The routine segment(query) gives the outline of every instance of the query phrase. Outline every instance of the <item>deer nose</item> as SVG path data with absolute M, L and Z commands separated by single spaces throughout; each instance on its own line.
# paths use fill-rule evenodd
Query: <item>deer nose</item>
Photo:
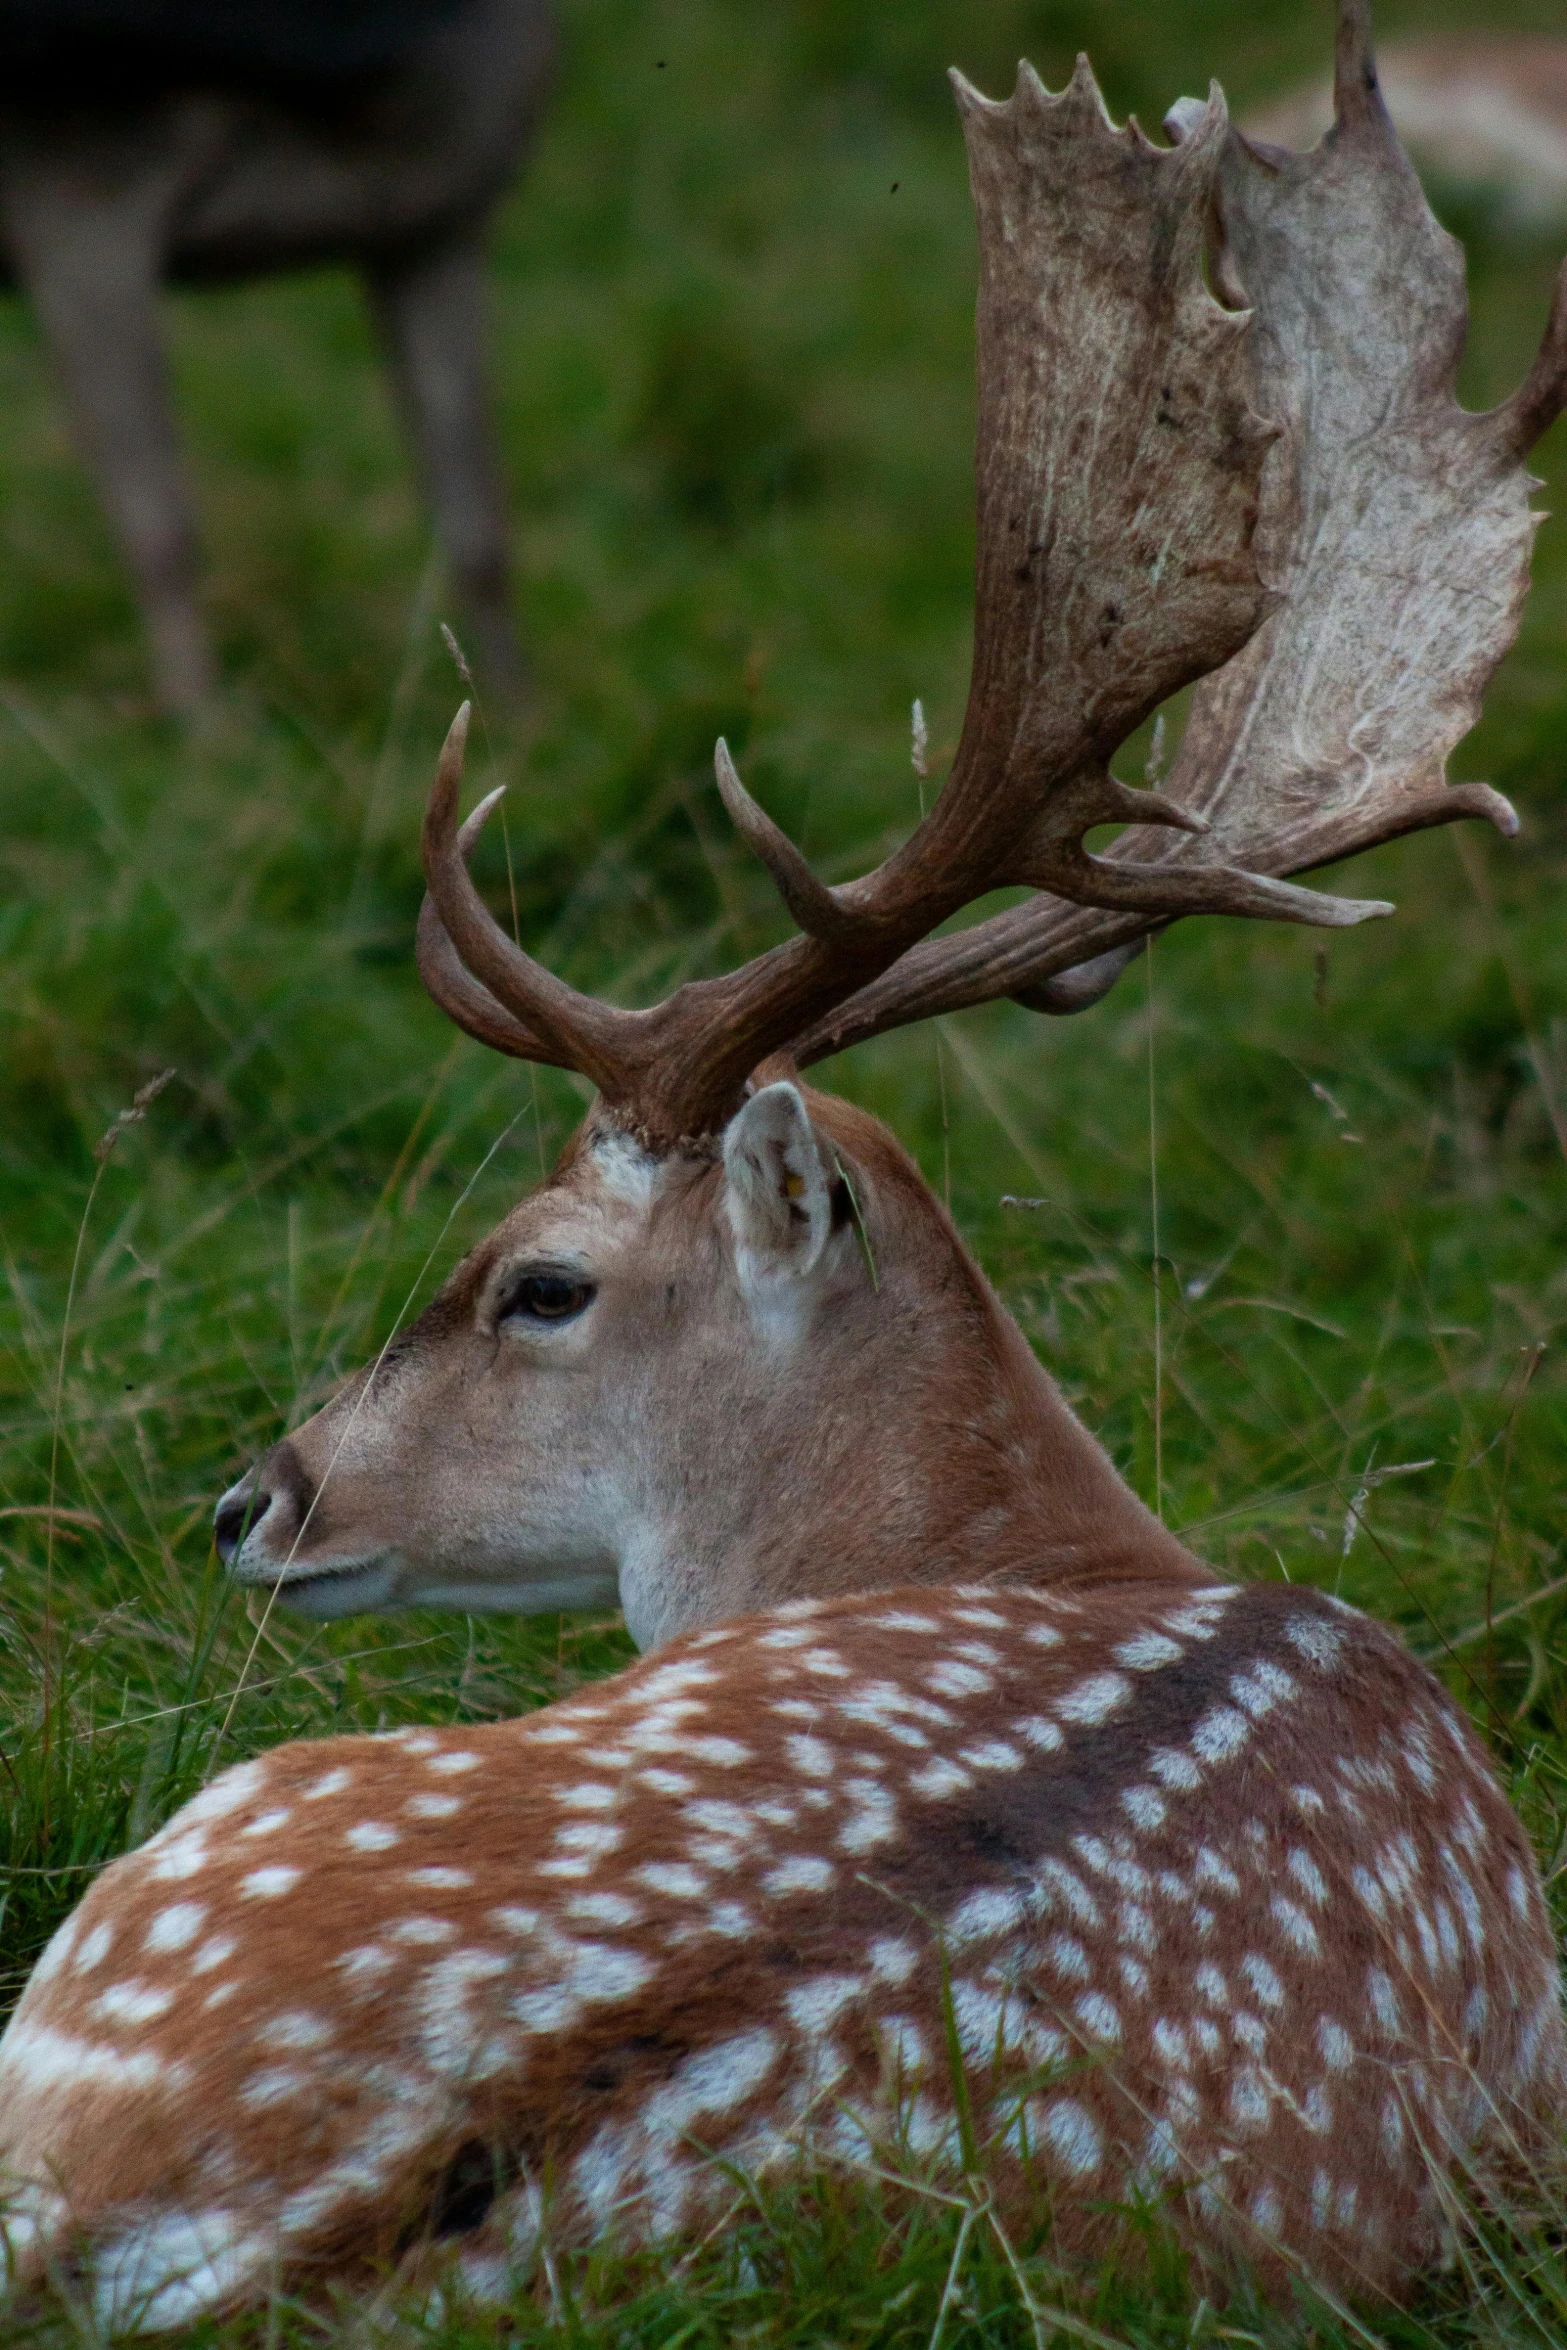
M 232 1490 L 222 1498 L 216 1508 L 214 1520 L 214 1540 L 218 1555 L 226 1568 L 232 1564 L 249 1531 L 263 1519 L 271 1508 L 272 1494 L 253 1485 Z
M 265 1570 L 268 1558 L 281 1563 L 299 1537 L 314 1500 L 314 1486 L 288 1440 L 276 1445 L 220 1498 L 214 1515 L 214 1541 L 223 1566 L 246 1573 L 252 1566 Z M 251 1555 L 242 1565 L 241 1554 L 249 1544 Z

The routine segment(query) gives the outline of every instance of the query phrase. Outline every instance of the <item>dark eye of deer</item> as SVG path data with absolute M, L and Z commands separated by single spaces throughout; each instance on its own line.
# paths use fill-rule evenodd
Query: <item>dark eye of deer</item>
M 502 1302 L 498 1317 L 498 1323 L 562 1323 L 574 1318 L 587 1308 L 595 1293 L 593 1285 L 564 1272 L 534 1271 L 520 1276 Z

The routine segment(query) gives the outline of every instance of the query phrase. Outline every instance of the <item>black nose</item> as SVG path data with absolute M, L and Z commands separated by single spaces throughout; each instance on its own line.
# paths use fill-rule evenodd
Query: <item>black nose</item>
M 225 1566 L 231 1564 L 248 1531 L 264 1517 L 271 1504 L 271 1495 L 260 1489 L 226 1497 L 215 1512 L 214 1537 L 218 1555 Z

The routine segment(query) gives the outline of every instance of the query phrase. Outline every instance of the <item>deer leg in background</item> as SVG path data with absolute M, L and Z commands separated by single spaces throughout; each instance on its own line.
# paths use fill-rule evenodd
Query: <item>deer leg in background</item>
M 176 436 L 157 307 L 165 222 L 185 175 L 183 156 L 141 170 L 127 140 L 125 170 L 105 172 L 57 141 L 8 142 L 0 186 L 0 224 L 20 282 L 35 308 L 67 397 L 75 433 L 131 569 L 149 643 L 155 693 L 163 708 L 192 712 L 212 688 L 212 665 L 198 603 L 199 550 L 194 515 Z
M 481 677 L 500 693 L 516 701 L 524 695 L 525 674 L 511 620 L 506 505 L 492 422 L 485 359 L 486 263 L 480 234 L 469 230 L 456 241 L 368 271 L 370 288 L 382 324 L 438 532 L 462 605 Z

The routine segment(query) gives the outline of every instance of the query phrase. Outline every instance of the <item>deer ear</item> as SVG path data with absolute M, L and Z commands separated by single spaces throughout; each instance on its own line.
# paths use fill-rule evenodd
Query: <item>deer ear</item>
M 769 1286 L 806 1276 L 817 1266 L 832 1229 L 833 1161 L 816 1137 L 800 1089 L 786 1080 L 763 1087 L 751 1095 L 726 1129 L 723 1146 L 727 1213 L 736 1244 L 738 1268 L 744 1285 Z

